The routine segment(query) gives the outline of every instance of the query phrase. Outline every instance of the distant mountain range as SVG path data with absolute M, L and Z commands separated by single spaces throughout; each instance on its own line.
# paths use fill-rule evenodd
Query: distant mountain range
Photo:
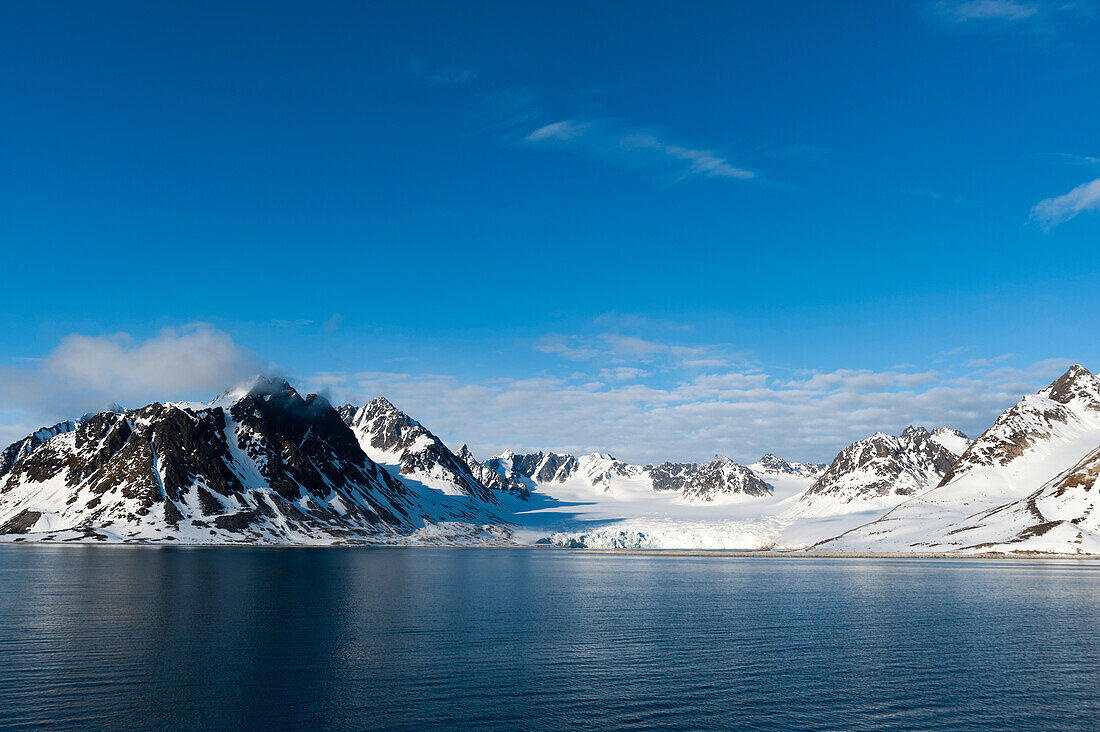
M 897 436 L 877 433 L 843 448 L 830 465 L 789 462 L 771 453 L 746 466 L 719 455 L 705 463 L 630 464 L 606 454 L 504 453 L 479 461 L 465 444 L 455 453 L 427 428 L 381 397 L 361 406 L 334 406 L 318 395 L 301 396 L 286 381 L 259 377 L 206 403 L 156 403 L 137 409 L 116 408 L 41 429 L 0 452 L 0 539 L 8 541 L 84 541 L 210 543 L 433 543 L 490 544 L 549 543 L 570 546 L 616 546 L 813 549 L 840 552 L 999 552 L 1100 553 L 1100 513 L 1095 511 L 1100 463 L 1100 379 L 1076 365 L 1050 385 L 1020 400 L 973 443 L 957 429 L 910 427 Z
M 624 487 L 660 492 L 665 491 L 676 492 L 687 502 L 708 502 L 726 496 L 739 495 L 762 496 L 770 494 L 773 489 L 750 469 L 722 456 L 715 456 L 709 463 L 700 464 L 687 462 L 635 465 L 618 460 L 611 455 L 595 453 L 579 457 L 550 453 L 518 454 L 507 452 L 483 462 L 482 467 L 507 480 L 512 480 L 530 489 L 565 484 L 579 485 L 609 493 Z

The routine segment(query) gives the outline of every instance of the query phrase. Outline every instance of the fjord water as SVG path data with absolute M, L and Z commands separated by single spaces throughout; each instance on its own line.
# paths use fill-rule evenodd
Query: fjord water
M 0 727 L 53 729 L 342 728 L 422 729 L 433 726 L 499 729 L 623 728 L 856 729 L 1082 729 L 1100 726 L 1100 563 L 1067 561 L 757 558 L 595 555 L 548 549 L 297 549 L 8 546 L 0 549 Z

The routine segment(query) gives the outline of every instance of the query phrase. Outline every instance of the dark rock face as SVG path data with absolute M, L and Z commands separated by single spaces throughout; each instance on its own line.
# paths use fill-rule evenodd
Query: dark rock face
M 1100 447 L 1097 447 L 1046 489 L 1046 493 L 1059 498 L 1070 492 L 1080 491 L 1094 494 L 1093 503 L 1100 503 L 1100 462 Z M 1093 523 L 1100 524 L 1097 517 L 1093 516 Z
M 544 454 L 540 452 L 534 455 L 520 456 L 519 466 L 534 479 L 540 482 L 560 482 L 568 478 L 579 469 L 579 464 L 576 458 L 571 455 L 564 455 L 553 453 Z M 527 472 L 534 469 L 535 473 Z
M 652 478 L 654 491 L 681 491 L 699 468 L 698 464 L 682 462 L 678 463 L 665 462 L 658 465 L 647 465 L 646 470 Z
M 386 398 L 378 397 L 362 408 L 346 405 L 340 408 L 338 416 L 352 431 L 361 446 L 365 444 L 377 450 L 397 455 L 400 462 L 400 473 L 406 475 L 424 474 L 450 481 L 464 493 L 487 503 L 498 503 L 494 493 L 474 476 L 467 465 L 449 450 L 442 441 L 419 423 L 395 407 Z
M 376 486 L 391 499 L 397 500 L 403 489 L 364 455 L 354 435 L 330 404 L 322 398 L 312 394 L 303 399 L 284 381 L 271 385 L 270 394 L 255 389 L 231 407 L 231 415 L 238 426 L 236 446 L 254 460 L 262 475 L 279 496 L 288 501 L 297 501 L 308 495 L 323 498 L 334 492 L 354 491 L 362 486 Z M 386 509 L 379 514 L 387 523 L 400 520 Z
M 1061 404 L 1068 404 L 1073 401 L 1079 401 L 1085 404 L 1086 409 L 1093 411 L 1100 411 L 1100 380 L 1087 369 L 1080 365 L 1073 365 L 1060 377 L 1049 386 L 1045 391 L 1048 398 Z
M 27 509 L 22 511 L 4 523 L 0 525 L 0 534 L 20 534 L 28 532 L 38 521 L 43 515 L 39 512 Z

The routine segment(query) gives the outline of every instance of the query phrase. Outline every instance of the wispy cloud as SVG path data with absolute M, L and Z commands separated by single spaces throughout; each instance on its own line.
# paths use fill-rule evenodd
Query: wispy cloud
M 468 123 L 474 133 L 495 135 L 505 144 L 523 144 L 550 150 L 570 151 L 596 159 L 646 171 L 676 181 L 711 178 L 726 179 L 750 179 L 758 177 L 756 172 L 733 162 L 725 155 L 710 147 L 690 146 L 674 140 L 661 130 L 643 127 L 615 118 L 550 117 L 545 112 L 541 95 L 531 89 L 515 88 L 486 96 L 470 111 Z
M 512 143 L 545 123 L 545 116 L 541 106 L 541 96 L 531 89 L 519 87 L 500 91 L 484 96 L 467 112 L 465 122 L 472 135 L 484 134 L 498 136 L 504 143 Z
M 528 134 L 525 139 L 530 142 L 538 142 L 546 140 L 569 141 L 580 137 L 588 133 L 589 125 L 585 123 L 578 123 L 572 120 L 562 120 L 539 127 Z
M 922 5 L 925 15 L 944 28 L 962 32 L 1009 32 L 1026 34 L 1051 50 L 1058 49 L 1065 51 L 1067 47 L 1064 43 L 1054 44 L 1055 38 L 1063 37 L 1071 28 L 1085 22 L 1090 22 L 1095 16 L 1094 3 L 1089 0 L 1070 2 L 1055 0 L 938 0 Z
M 1040 11 L 1040 5 L 1035 2 L 1020 2 L 1016 0 L 963 0 L 936 2 L 932 6 L 933 12 L 951 22 L 963 24 L 985 21 L 1011 22 L 1024 20 L 1036 16 Z
M 755 172 L 733 164 L 725 157 L 710 149 L 690 147 L 671 142 L 651 131 L 641 129 L 610 119 L 580 121 L 573 119 L 564 119 L 539 126 L 523 136 L 526 142 L 553 146 L 559 149 L 568 149 L 601 159 L 612 159 L 622 163 L 672 172 L 677 179 L 710 178 L 749 179 L 756 177 Z
M 1031 219 L 1039 224 L 1046 230 L 1066 222 L 1084 212 L 1095 211 L 1100 211 L 1100 178 L 1079 185 L 1064 195 L 1044 199 L 1034 206 L 1031 212 Z
M 726 159 L 709 150 L 689 148 L 665 142 L 648 133 L 640 132 L 621 138 L 621 143 L 627 150 L 644 151 L 653 151 L 690 164 L 684 175 L 696 175 L 746 179 L 755 177 L 756 174 L 749 170 L 731 165 Z
M 1091 156 L 1068 153 L 1050 153 L 1046 156 L 1052 158 L 1071 164 L 1092 166 L 1093 165 L 1100 165 L 1100 157 Z

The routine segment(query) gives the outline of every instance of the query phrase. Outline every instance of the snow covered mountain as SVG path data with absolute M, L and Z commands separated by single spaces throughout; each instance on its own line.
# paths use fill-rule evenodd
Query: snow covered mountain
M 707 464 L 665 462 L 655 466 L 647 465 L 643 469 L 651 478 L 654 490 L 678 490 L 686 501 L 712 501 L 720 497 L 738 494 L 749 496 L 766 496 L 772 494 L 772 487 L 756 476 L 750 469 L 722 456 L 717 455 Z
M 475 500 L 421 494 L 394 478 L 365 455 L 350 429 L 327 401 L 312 394 L 303 399 L 286 381 L 257 378 L 242 388 L 221 395 L 211 403 L 154 403 L 139 409 L 96 414 L 78 425 L 68 424 L 13 463 L 13 467 L 0 480 L 0 534 L 22 534 L 33 539 L 142 541 L 173 540 L 194 543 L 318 543 L 397 541 L 419 530 L 439 537 L 452 522 L 473 533 L 502 522 Z
M 827 465 L 823 463 L 813 463 L 789 462 L 769 452 L 761 457 L 758 461 L 747 466 L 759 475 L 792 475 L 812 478 L 816 478 L 827 469 Z
M 630 492 L 675 492 L 685 502 L 709 502 L 729 496 L 763 496 L 771 494 L 772 488 L 747 468 L 719 455 L 704 464 L 686 462 L 639 465 L 627 463 L 607 454 L 595 453 L 578 457 L 553 453 L 518 454 L 507 452 L 486 461 L 485 465 L 501 476 L 552 492 L 553 485 L 569 485 L 603 493 Z
M 489 503 L 498 502 L 493 492 L 471 473 L 465 462 L 455 455 L 431 432 L 381 396 L 362 407 L 347 405 L 338 408 L 339 415 L 351 429 L 364 452 L 375 462 L 395 469 L 406 480 L 414 480 L 448 494 L 467 495 Z
M 1100 471 L 1100 379 L 1076 364 L 1050 385 L 1027 397 L 999 416 L 992 427 L 975 440 L 947 472 L 936 488 L 898 506 L 881 518 L 821 544 L 821 549 L 845 551 L 973 551 L 1100 552 L 1100 493 L 1095 482 Z
M 479 462 L 470 450 L 467 445 L 463 444 L 457 455 L 472 476 L 484 486 L 526 501 L 530 498 L 530 488 L 513 475 L 498 471 L 496 467 Z
M 880 432 L 853 443 L 840 452 L 829 467 L 803 493 L 794 512 L 799 515 L 832 515 L 864 511 L 874 508 L 886 509 L 937 485 L 969 443 L 968 438 L 961 432 L 945 427 L 930 431 L 922 427 L 909 426 L 898 437 Z

